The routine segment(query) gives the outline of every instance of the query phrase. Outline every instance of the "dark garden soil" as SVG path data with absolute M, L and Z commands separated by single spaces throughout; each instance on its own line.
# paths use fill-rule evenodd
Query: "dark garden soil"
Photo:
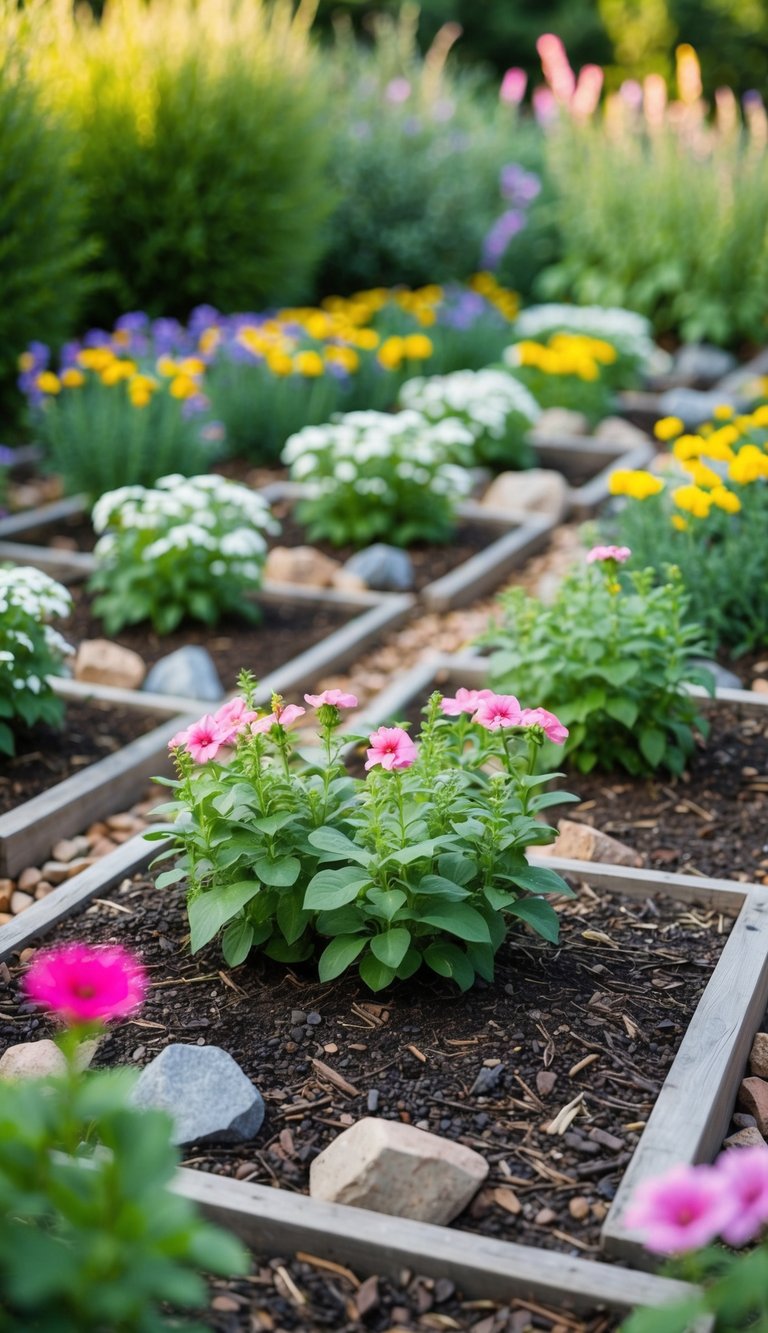
M 720 708 L 710 714 L 713 725 L 707 742 L 700 744 L 686 773 L 678 779 L 663 777 L 640 780 L 621 774 L 569 774 L 561 785 L 580 797 L 583 804 L 559 811 L 553 807 L 550 818 L 556 823 L 559 814 L 592 824 L 642 853 L 650 868 L 715 877 L 768 883 L 768 719 L 741 718 L 731 709 Z
M 324 639 L 351 619 L 351 612 L 333 607 L 289 604 L 263 607 L 261 620 L 255 626 L 233 616 L 224 617 L 215 627 L 207 627 L 198 622 L 186 622 L 173 633 L 159 636 L 148 623 L 125 628 L 111 637 L 117 644 L 136 651 L 148 666 L 184 646 L 191 644 L 204 646 L 211 655 L 225 689 L 234 689 L 239 671 L 246 667 L 259 679 Z M 61 627 L 66 638 L 75 645 L 81 640 L 106 637 L 103 625 L 92 613 L 91 600 L 82 589 L 76 588 L 72 590 L 75 601 L 74 613 Z
M 205 1314 L 207 1326 L 219 1333 L 260 1333 L 268 1330 L 313 1333 L 326 1329 L 338 1333 L 436 1333 L 470 1329 L 474 1333 L 608 1333 L 618 1327 L 617 1317 L 604 1314 L 566 1315 L 534 1303 L 518 1300 L 506 1305 L 487 1299 L 465 1299 L 449 1279 L 434 1280 L 403 1270 L 396 1279 L 383 1276 L 363 1277 L 342 1266 L 305 1254 L 290 1260 L 275 1258 L 257 1259 L 252 1275 L 245 1279 L 213 1283 L 210 1308 Z
M 96 1064 L 145 1064 L 168 1042 L 215 1043 L 231 1053 L 260 1088 L 268 1108 L 265 1124 L 256 1141 L 239 1147 L 188 1147 L 186 1166 L 305 1193 L 310 1162 L 340 1131 L 367 1113 L 403 1121 L 460 1141 L 484 1154 L 492 1169 L 487 1184 L 458 1221 L 459 1228 L 516 1242 L 589 1255 L 596 1254 L 601 1224 L 725 939 L 730 924 L 709 911 L 686 909 L 668 900 L 640 901 L 597 895 L 584 884 L 575 898 L 560 900 L 562 936 L 557 948 L 520 929 L 501 947 L 495 984 L 479 984 L 464 996 L 429 974 L 375 996 L 354 976 L 320 986 L 310 965 L 292 971 L 260 959 L 227 972 L 214 945 L 190 957 L 183 895 L 178 886 L 158 892 L 151 875 L 128 881 L 57 930 L 55 939 L 126 940 L 144 959 L 153 982 L 142 1015 L 117 1028 L 99 1047 Z M 0 1047 L 46 1034 L 47 1023 L 15 994 L 16 969 L 10 991 L 0 1006 Z M 547 1132 L 559 1115 L 557 1132 Z
M 118 750 L 140 736 L 161 725 L 163 719 L 156 713 L 145 713 L 136 709 L 122 709 L 111 704 L 94 701 L 67 701 L 64 722 L 61 730 L 38 724 L 31 733 L 18 732 L 16 739 L 17 754 L 12 757 L 3 756 L 0 760 L 0 814 L 4 814 Z

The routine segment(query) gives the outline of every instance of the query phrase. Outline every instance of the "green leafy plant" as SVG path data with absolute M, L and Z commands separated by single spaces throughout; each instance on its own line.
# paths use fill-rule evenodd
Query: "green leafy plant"
M 489 681 L 493 688 L 537 697 L 571 728 L 565 749 L 577 769 L 585 773 L 596 767 L 609 771 L 620 765 L 633 775 L 663 769 L 680 774 L 694 750 L 696 730 L 706 736 L 707 727 L 685 685 L 698 682 L 714 692 L 712 674 L 691 664 L 690 658 L 707 652 L 700 629 L 688 620 L 686 595 L 679 570 L 667 566 L 665 583 L 655 587 L 653 570 L 636 570 L 620 580 L 618 567 L 629 554 L 628 548 L 596 547 L 596 552 L 623 552 L 619 559 L 600 555 L 584 567 L 577 567 L 563 580 L 552 603 L 547 606 L 514 587 L 499 598 L 501 617 L 480 640 L 493 650 L 489 659 Z
M 419 412 L 430 422 L 458 419 L 474 437 L 473 462 L 506 469 L 523 468 L 535 465 L 536 451 L 525 438 L 540 414 L 539 406 L 525 387 L 508 372 L 490 369 L 477 371 L 460 371 L 448 376 L 434 376 L 406 381 L 401 390 L 400 401 L 403 407 Z
M 63 660 L 73 649 L 48 622 L 53 618 L 69 616 L 73 601 L 67 589 L 39 570 L 29 567 L 1 566 L 0 571 L 0 754 L 14 754 L 16 746 L 15 732 L 21 727 L 29 729 L 40 723 L 59 725 L 64 717 L 64 704 L 51 687 L 49 677 L 63 674 Z
M 580 412 L 586 416 L 590 425 L 594 425 L 611 411 L 614 400 L 612 371 L 619 354 L 611 342 L 579 333 L 556 332 L 544 340 L 523 339 L 508 346 L 503 355 L 504 365 L 528 390 L 542 409 L 558 407 Z
M 172 858 L 175 865 L 158 876 L 157 887 L 186 880 L 192 950 L 197 951 L 220 934 L 225 960 L 234 967 L 256 948 L 277 961 L 294 962 L 319 954 L 319 978 L 328 982 L 356 964 L 361 980 L 374 991 L 412 976 L 423 966 L 467 989 L 477 975 L 492 981 L 494 956 L 505 936 L 507 920 L 524 922 L 551 942 L 558 939 L 558 918 L 545 895 L 569 893 L 560 876 L 526 864 L 526 848 L 551 842 L 555 832 L 535 817 L 558 797 L 538 789 L 558 774 L 533 775 L 544 734 L 566 735 L 555 718 L 538 710 L 522 710 L 517 701 L 460 689 L 455 700 L 433 695 L 416 745 L 401 727 L 382 727 L 368 737 L 366 779 L 351 778 L 342 761 L 341 709 L 356 706 L 356 699 L 337 690 L 304 697 L 317 712 L 321 744 L 316 757 L 298 758 L 288 729 L 306 710 L 273 697 L 271 714 L 261 716 L 253 705 L 252 683 L 245 672 L 241 678 L 242 695 L 171 740 L 178 769 L 173 801 L 162 810 L 176 816 L 172 845 L 157 860 Z
M 291 468 L 291 478 L 304 484 L 307 496 L 299 503 L 297 513 L 311 540 L 325 539 L 338 546 L 350 543 L 362 547 L 380 538 L 401 547 L 420 541 L 439 543 L 449 541 L 455 529 L 457 503 L 471 490 L 471 475 L 456 459 L 469 463 L 474 435 L 459 420 L 447 419 L 432 424 L 414 410 L 393 414 L 363 411 L 343 415 L 326 425 L 305 428 L 289 438 L 281 457 Z
M 248 595 L 260 586 L 267 547 L 265 533 L 279 531 L 262 496 L 246 487 L 213 474 L 186 479 L 178 474 L 160 478 L 155 489 L 133 486 L 103 495 L 94 508 L 91 521 L 100 537 L 95 548 L 96 569 L 88 586 L 99 595 L 94 602 L 95 613 L 103 619 L 108 633 L 116 633 L 122 626 L 149 620 L 159 633 L 169 633 L 186 617 L 212 624 L 229 612 L 257 622 L 261 612 Z

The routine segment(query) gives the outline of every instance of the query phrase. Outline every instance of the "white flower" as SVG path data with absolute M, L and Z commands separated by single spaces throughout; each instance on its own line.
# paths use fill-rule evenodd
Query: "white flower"
M 529 307 L 518 316 L 513 328 L 517 338 L 542 339 L 559 331 L 579 333 L 611 342 L 624 354 L 637 357 L 643 368 L 649 363 L 655 348 L 650 321 L 638 313 L 617 307 L 579 306 L 552 303 Z

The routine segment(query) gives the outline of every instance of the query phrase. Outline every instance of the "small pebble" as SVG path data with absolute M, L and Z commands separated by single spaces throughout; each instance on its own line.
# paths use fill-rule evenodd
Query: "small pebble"
M 378 1109 L 380 1094 L 377 1089 L 372 1089 L 368 1092 L 367 1101 L 367 1108 L 368 1112 L 373 1113 Z
M 322 1017 L 319 1012 L 313 1011 L 307 1017 L 306 1021 L 309 1026 L 318 1026 L 322 1021 Z

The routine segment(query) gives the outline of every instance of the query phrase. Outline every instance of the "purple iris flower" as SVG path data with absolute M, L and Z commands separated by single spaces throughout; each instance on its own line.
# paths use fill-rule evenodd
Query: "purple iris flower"
M 489 269 L 493 269 L 497 267 L 504 255 L 512 238 L 525 228 L 525 215 L 518 209 L 511 209 L 504 212 L 493 224 L 484 238 L 482 260 L 483 266 Z
M 513 205 L 524 206 L 530 203 L 539 195 L 541 188 L 540 178 L 534 173 L 527 170 L 517 163 L 510 163 L 502 168 L 500 175 L 500 185 L 502 196 Z

